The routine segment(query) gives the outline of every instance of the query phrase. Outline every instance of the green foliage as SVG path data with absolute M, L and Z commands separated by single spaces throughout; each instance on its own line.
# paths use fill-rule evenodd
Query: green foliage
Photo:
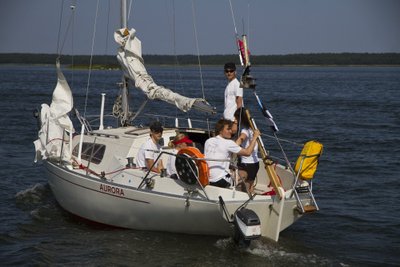
M 400 53 L 316 53 L 314 54 L 300 54 L 278 55 L 252 56 L 251 61 L 253 65 L 344 65 L 400 65 Z M 55 54 L 29 54 L 15 53 L 13 54 L 0 54 L 0 64 L 54 64 L 57 57 Z M 146 64 L 151 65 L 174 65 L 178 63 L 181 65 L 198 65 L 198 57 L 194 55 L 180 55 L 176 56 L 170 55 L 144 55 L 143 57 Z M 237 55 L 204 55 L 200 57 L 202 65 L 222 65 L 227 62 L 231 61 L 239 64 L 239 60 Z M 90 56 L 84 55 L 71 56 L 67 55 L 61 57 L 62 64 L 72 66 L 72 62 L 75 68 L 88 68 L 90 61 Z M 105 55 L 94 55 L 92 63 L 96 68 L 120 68 L 115 56 Z

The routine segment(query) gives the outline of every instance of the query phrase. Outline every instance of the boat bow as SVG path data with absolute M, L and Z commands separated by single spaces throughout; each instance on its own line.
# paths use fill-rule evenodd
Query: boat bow
M 62 143 L 64 140 L 64 131 L 68 132 L 71 139 L 74 132 L 73 124 L 68 115 L 68 113 L 73 109 L 73 99 L 71 90 L 66 79 L 61 70 L 58 58 L 56 62 L 57 72 L 57 84 L 53 92 L 51 105 L 43 104 L 40 111 L 39 127 L 38 138 L 34 143 L 36 152 L 35 161 L 48 158 L 49 157 L 59 157 L 62 155 L 63 159 L 69 160 L 71 156 L 71 149 L 62 151 Z

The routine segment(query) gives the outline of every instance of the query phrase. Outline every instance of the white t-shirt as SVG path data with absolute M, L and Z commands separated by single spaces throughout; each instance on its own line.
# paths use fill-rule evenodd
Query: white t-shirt
M 243 97 L 243 88 L 240 88 L 240 84 L 236 77 L 231 81 L 230 81 L 226 87 L 224 95 L 224 110 L 223 117 L 226 119 L 234 121 L 234 114 L 237 109 L 236 98 L 237 97 Z
M 241 162 L 244 163 L 255 163 L 259 161 L 258 156 L 258 152 L 257 154 L 258 149 L 258 145 L 257 142 L 252 153 L 250 156 L 241 156 Z M 240 133 L 244 133 L 247 137 L 243 142 L 241 145 L 241 147 L 245 148 L 249 146 L 250 145 L 250 141 L 254 138 L 254 133 L 252 129 L 247 128 L 243 128 Z
M 237 145 L 234 141 L 224 138 L 219 135 L 218 136 L 210 138 L 205 142 L 205 157 L 209 159 L 228 160 L 226 161 L 207 161 L 209 167 L 210 173 L 210 177 L 209 182 L 216 182 L 225 177 L 229 172 L 229 168 L 231 156 L 232 153 L 238 153 L 241 149 L 241 147 Z
M 141 168 L 145 168 L 146 167 L 146 163 L 145 159 L 151 159 L 156 160 L 160 152 L 147 151 L 149 150 L 153 150 L 160 151 L 161 146 L 159 144 L 155 144 L 151 138 L 150 138 L 144 143 L 143 143 L 139 150 L 137 155 L 136 162 L 137 167 Z
M 176 159 L 176 157 L 172 155 L 169 155 L 166 167 L 167 175 L 170 176 L 177 173 L 175 165 Z M 170 152 L 176 155 L 178 151 L 177 149 L 173 149 L 174 150 Z

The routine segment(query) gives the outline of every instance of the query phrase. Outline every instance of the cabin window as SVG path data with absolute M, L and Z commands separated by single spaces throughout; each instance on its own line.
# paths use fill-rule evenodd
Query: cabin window
M 106 146 L 101 144 L 96 144 L 85 142 L 83 142 L 82 149 L 81 158 L 95 164 L 99 164 L 103 158 Z M 78 155 L 79 148 L 79 144 L 78 143 L 73 150 L 73 154 L 76 158 Z

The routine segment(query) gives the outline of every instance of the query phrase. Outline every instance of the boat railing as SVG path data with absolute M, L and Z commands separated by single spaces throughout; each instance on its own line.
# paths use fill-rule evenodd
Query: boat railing
M 47 144 L 51 143 L 54 141 L 60 141 L 61 139 L 60 151 L 58 161 L 59 165 L 64 164 L 66 159 L 64 157 L 66 156 L 64 150 L 65 152 L 65 149 L 66 145 L 68 150 L 69 148 L 69 154 L 72 154 L 72 135 L 69 135 L 69 139 L 65 138 L 67 136 L 68 138 L 68 135 L 66 135 L 67 130 L 64 128 L 63 127 L 62 137 L 51 140 L 47 140 Z M 57 155 L 53 158 L 56 160 L 57 159 Z M 49 133 L 47 131 L 47 138 Z M 68 158 L 68 153 L 67 156 Z
M 132 125 L 143 127 L 152 121 L 156 120 L 161 122 L 165 127 L 186 128 L 193 128 L 193 127 L 205 129 L 210 129 L 210 124 L 208 120 L 204 120 L 186 117 L 186 118 L 161 114 L 143 113 L 132 121 Z M 111 114 L 107 114 L 103 116 L 103 120 L 101 115 L 88 115 L 84 118 L 78 115 L 80 113 L 76 113 L 81 125 L 83 124 L 88 132 L 90 132 L 95 129 L 100 129 L 102 128 L 113 127 L 118 124 L 118 119 Z M 103 121 L 104 127 L 102 124 Z
M 208 159 L 202 158 L 188 157 L 184 155 L 177 154 L 166 151 L 147 150 L 149 151 L 156 152 L 160 152 L 151 167 L 147 170 L 145 175 L 143 178 L 142 182 L 139 184 L 138 189 L 142 188 L 145 184 L 149 186 L 155 185 L 150 181 L 152 180 L 154 176 L 150 177 L 150 176 L 152 172 L 151 170 L 156 166 L 161 159 L 163 155 L 166 155 L 174 157 L 178 157 L 186 160 L 199 161 L 204 161 Z M 199 174 L 200 173 L 193 169 L 191 165 L 189 163 L 190 170 L 193 175 L 196 179 L 196 181 L 195 185 L 198 185 L 204 193 L 206 197 L 208 201 L 209 199 L 204 187 L 200 181 Z M 160 177 L 164 177 L 167 175 L 164 173 L 160 173 Z

